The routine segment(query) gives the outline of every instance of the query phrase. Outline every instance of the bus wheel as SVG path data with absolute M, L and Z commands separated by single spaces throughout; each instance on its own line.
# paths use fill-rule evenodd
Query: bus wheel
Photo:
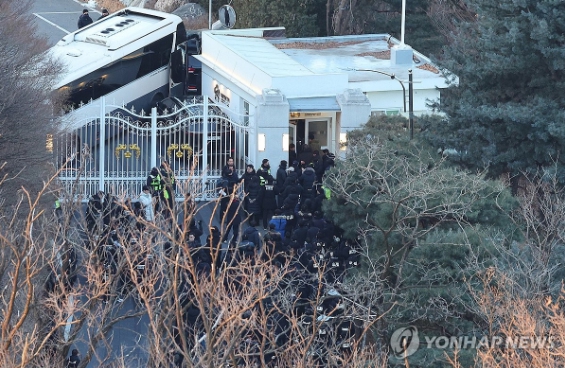
M 161 93 L 157 93 L 152 97 L 151 102 L 151 107 L 156 107 L 158 103 L 164 99 L 164 95 Z

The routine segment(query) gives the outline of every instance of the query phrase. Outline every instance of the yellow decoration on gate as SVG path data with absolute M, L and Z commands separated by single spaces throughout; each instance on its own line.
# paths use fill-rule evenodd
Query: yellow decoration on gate
M 129 146 L 130 150 L 132 150 L 136 152 L 136 158 L 140 158 L 141 152 L 141 151 L 140 147 L 136 144 L 130 144 Z
M 127 150 L 127 145 L 123 144 L 118 144 L 115 149 L 115 154 L 116 158 L 120 158 L 121 152 L 121 151 L 126 150 Z
M 188 144 L 183 144 L 179 146 L 178 144 L 170 144 L 167 149 L 167 154 L 170 158 L 173 155 L 173 151 L 177 151 L 174 154 L 177 158 L 182 158 L 186 152 L 187 156 L 189 157 L 192 155 L 193 151 L 192 147 Z
M 177 150 L 179 148 L 178 144 L 172 144 L 168 146 L 167 150 L 167 154 L 170 158 L 172 156 L 172 152 Z
M 125 144 L 118 144 L 115 149 L 115 155 L 119 160 L 121 153 L 121 151 L 127 151 L 124 153 L 124 157 L 129 159 L 133 156 L 132 152 L 128 151 L 130 150 L 135 151 L 136 158 L 140 158 L 141 152 L 141 151 L 140 147 L 136 144 L 130 144 L 129 146 Z
M 187 153 L 187 156 L 191 156 L 193 153 L 193 148 L 188 144 L 183 144 L 182 146 L 181 144 L 181 149 Z

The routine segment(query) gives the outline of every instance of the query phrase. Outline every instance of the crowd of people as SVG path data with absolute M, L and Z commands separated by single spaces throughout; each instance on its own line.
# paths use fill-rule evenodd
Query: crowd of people
M 203 218 L 189 192 L 180 206 L 175 203 L 176 179 L 168 161 L 163 161 L 159 167 L 152 168 L 138 200 L 128 204 L 120 203 L 108 193 L 98 192 L 89 199 L 86 216 L 87 233 L 96 234 L 98 256 L 111 273 L 116 271 L 114 266 L 124 248 L 135 250 L 141 237 L 153 227 L 175 232 L 176 243 L 166 240 L 163 244 L 162 255 L 169 258 L 174 252 L 191 261 L 198 275 L 204 277 L 214 270 L 220 270 L 226 265 L 246 259 L 250 262 L 261 262 L 290 270 L 285 277 L 286 287 L 294 288 L 296 309 L 287 313 L 298 316 L 305 326 L 312 322 L 316 301 L 320 304 L 317 313 L 336 314 L 342 301 L 339 293 L 330 295 L 326 285 L 338 285 L 349 268 L 359 265 L 358 241 L 343 238 L 343 230 L 324 217 L 322 204 L 331 198 L 331 192 L 322 185 L 324 175 L 334 164 L 334 156 L 326 150 L 310 152 L 307 145 L 289 167 L 287 160 L 281 161 L 276 172 L 272 172 L 269 160 L 264 158 L 256 171 L 254 165 L 247 165 L 245 172 L 240 177 L 232 157 L 228 160 L 216 185 L 219 198 L 219 219 L 214 220 Z M 187 275 L 179 285 L 185 309 L 185 327 L 176 326 L 178 331 L 198 330 L 200 311 L 192 304 L 191 275 Z M 123 290 L 116 300 L 122 302 L 127 292 L 127 285 L 133 281 L 119 276 L 117 290 Z M 151 250 L 140 248 L 137 263 L 144 266 L 139 276 L 151 261 L 147 259 Z M 276 311 L 278 328 L 284 330 L 288 324 L 287 318 Z M 184 220 L 171 221 L 178 218 L 178 212 L 182 212 Z M 203 222 L 211 225 L 207 230 L 203 229 Z M 344 339 L 352 337 L 349 332 Z
M 349 354 L 354 333 L 354 317 L 346 316 L 343 297 L 335 287 L 340 284 L 347 270 L 359 265 L 359 244 L 357 239 L 343 239 L 343 230 L 324 217 L 322 206 L 323 202 L 332 198 L 329 190 L 322 185 L 323 176 L 333 165 L 334 156 L 325 151 L 320 157 L 316 151 L 306 160 L 296 160 L 289 166 L 286 160 L 281 161 L 276 173 L 271 171 L 269 159 L 263 159 L 257 171 L 253 165 L 247 165 L 244 173 L 239 177 L 233 159 L 228 160 L 217 183 L 218 192 L 220 196 L 220 227 L 212 226 L 204 244 L 200 238 L 203 234 L 202 229 L 193 220 L 186 233 L 192 260 L 201 278 L 207 277 L 213 269 L 220 270 L 222 265 L 255 264 L 259 262 L 287 271 L 278 287 L 266 301 L 256 306 L 265 314 L 279 337 L 274 341 L 265 342 L 265 335 L 260 331 L 247 331 L 241 350 L 248 362 L 250 353 L 257 353 L 255 364 L 276 362 L 276 351 L 289 342 L 290 316 L 296 317 L 305 333 L 315 324 L 314 319 L 323 316 L 318 328 L 312 350 L 316 366 L 326 366 L 329 348 L 338 354 Z M 182 293 L 187 311 L 183 327 L 177 326 L 179 343 L 182 329 L 188 334 L 198 331 L 204 334 L 199 308 L 190 302 L 195 297 L 188 281 Z M 292 305 L 291 310 L 281 309 L 280 300 L 283 288 L 293 299 L 286 305 Z M 246 279 L 235 277 L 229 281 L 237 286 L 227 287 L 231 292 L 245 287 Z M 213 257 L 214 249 L 226 249 L 221 258 Z M 178 353 L 175 360 L 180 367 L 183 357 Z M 258 346 L 266 346 L 260 353 Z

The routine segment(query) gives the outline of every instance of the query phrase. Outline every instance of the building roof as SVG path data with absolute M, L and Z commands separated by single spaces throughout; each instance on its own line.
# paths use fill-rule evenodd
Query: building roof
M 261 38 L 250 37 L 227 34 L 221 35 L 215 35 L 215 38 L 224 44 L 228 48 L 242 57 L 262 71 L 272 77 L 293 76 L 306 76 L 316 74 L 300 63 L 284 53 L 270 43 Z
M 413 70 L 414 89 L 431 89 L 447 87 L 445 79 L 438 68 L 424 55 L 414 50 L 411 64 L 395 65 L 391 60 L 391 47 L 399 47 L 400 41 L 387 34 L 380 34 L 301 38 L 264 38 L 264 29 L 231 29 L 207 31 L 208 35 L 223 47 L 231 51 L 226 54 L 217 50 L 207 55 L 206 37 L 203 38 L 203 51 L 202 60 L 215 70 L 231 70 L 229 64 L 232 63 L 238 67 L 234 70 L 249 85 L 256 85 L 260 88 L 280 88 L 288 98 L 298 98 L 312 96 L 330 96 L 346 88 L 358 88 L 365 92 L 378 92 L 395 91 L 400 88 L 398 81 L 408 82 L 408 69 Z M 395 75 L 397 80 L 392 80 L 389 75 Z M 240 61 L 232 61 L 239 57 Z M 241 68 L 245 64 L 245 71 Z
M 221 30 L 202 31 L 202 54 L 195 57 L 202 62 L 204 74 L 209 72 L 212 78 L 219 76 L 225 80 L 233 82 L 234 86 L 253 96 L 261 94 L 263 89 L 278 89 L 288 98 L 297 98 L 317 96 L 334 96 L 348 88 L 347 75 L 342 71 L 326 73 L 312 70 L 291 57 L 280 50 L 264 38 L 264 29 Z
M 408 80 L 408 70 L 412 69 L 415 82 L 415 89 L 441 87 L 446 87 L 444 77 L 436 66 L 424 55 L 414 50 L 413 65 L 394 65 L 391 61 L 391 47 L 399 45 L 399 41 L 387 34 L 373 34 L 371 35 L 359 35 L 327 37 L 283 39 L 269 41 L 285 54 L 314 73 L 318 74 L 343 72 L 347 73 L 349 82 L 352 88 L 360 88 L 365 92 L 374 88 L 374 82 L 388 82 L 380 84 L 382 88 L 386 84 L 391 86 L 391 89 L 398 89 L 398 84 L 385 74 L 393 74 L 400 80 Z M 361 70 L 372 70 L 387 73 L 370 72 Z

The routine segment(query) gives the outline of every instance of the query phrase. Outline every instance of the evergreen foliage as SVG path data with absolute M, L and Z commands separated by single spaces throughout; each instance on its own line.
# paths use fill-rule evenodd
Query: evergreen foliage
M 418 330 L 436 335 L 471 333 L 477 327 L 469 307 L 473 303 L 468 282 L 473 279 L 476 268 L 467 267 L 472 262 L 486 269 L 497 256 L 495 244 L 509 246 L 516 234 L 516 226 L 508 215 L 518 204 L 501 181 L 486 180 L 484 174 L 471 174 L 453 167 L 440 156 L 407 139 L 408 132 L 403 132 L 406 119 L 399 117 L 373 117 L 364 128 L 348 133 L 348 156 L 336 165 L 324 182 L 332 191 L 332 199 L 324 204 L 324 212 L 344 229 L 348 236 L 361 236 L 369 259 L 362 273 L 374 271 L 380 278 L 375 283 L 382 283 L 382 310 L 391 310 L 385 317 L 389 333 L 400 326 L 409 324 L 418 326 Z M 435 358 L 417 357 L 419 363 L 428 358 L 430 365 Z
M 565 3 L 556 1 L 506 0 L 495 2 L 484 0 L 474 0 L 469 2 L 477 14 L 476 21 L 464 23 L 460 26 L 452 44 L 445 46 L 444 65 L 451 73 L 451 88 L 442 92 L 442 102 L 435 106 L 445 113 L 445 119 L 440 120 L 422 119 L 425 138 L 434 145 L 445 148 L 455 149 L 461 154 L 456 158 L 468 168 L 479 169 L 488 168 L 488 174 L 492 177 L 510 173 L 514 178 L 523 173 L 531 177 L 548 168 L 554 168 L 560 182 L 565 182 L 564 159 L 562 149 L 565 142 L 564 108 L 565 80 L 565 62 L 563 45 L 565 41 Z
M 353 1 L 343 0 L 284 0 L 273 2 L 262 0 L 234 0 L 231 4 L 237 12 L 237 28 L 285 26 L 287 37 L 304 37 L 378 33 L 388 34 L 400 39 L 401 15 L 401 0 L 357 0 Z M 438 55 L 445 40 L 445 35 L 459 16 L 452 8 L 461 8 L 461 0 L 416 0 L 408 3 L 406 14 L 406 43 L 427 55 Z M 196 0 L 204 9 L 208 9 L 209 4 L 208 0 Z M 214 15 L 223 3 L 212 3 Z
M 432 17 L 428 13 L 428 9 L 430 4 L 430 0 L 417 0 L 407 2 L 405 33 L 405 43 L 410 45 L 415 49 L 426 54 L 438 54 L 443 46 L 444 40 L 432 21 Z M 360 13 L 365 14 L 364 17 L 369 17 L 370 21 L 366 21 L 365 33 L 388 33 L 398 39 L 401 39 L 401 13 L 402 9 L 400 0 L 387 0 L 389 1 L 371 2 L 368 5 L 373 9 L 367 13 L 367 9 L 360 8 Z
M 287 0 L 274 2 L 262 0 L 235 0 L 230 4 L 237 10 L 237 28 L 275 27 L 284 26 L 286 30 L 287 37 L 310 37 L 319 35 L 319 26 L 318 21 L 320 9 L 324 9 L 325 5 L 325 1 L 319 0 Z

